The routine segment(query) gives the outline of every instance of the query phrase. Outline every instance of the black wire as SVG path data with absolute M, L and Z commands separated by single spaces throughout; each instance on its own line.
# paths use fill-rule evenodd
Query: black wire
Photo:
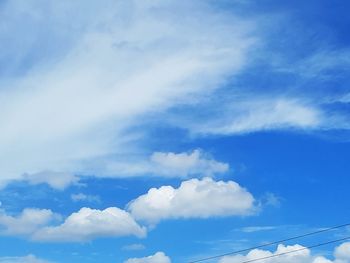
M 194 263 L 201 262 L 213 259 L 220 258 L 224 256 L 226 256 L 240 253 L 249 251 L 251 250 L 260 248 L 277 244 L 297 239 L 309 236 L 318 234 L 345 227 L 350 226 L 350 223 L 346 223 L 348 224 L 344 224 L 327 228 L 313 232 L 308 233 L 301 235 L 288 238 L 268 243 L 245 249 L 235 251 L 222 254 L 205 258 L 197 260 L 191 261 L 188 263 Z

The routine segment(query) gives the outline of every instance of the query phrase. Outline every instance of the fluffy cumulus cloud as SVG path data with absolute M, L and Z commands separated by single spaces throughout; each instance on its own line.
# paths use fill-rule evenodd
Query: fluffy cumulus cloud
M 50 223 L 59 217 L 56 213 L 55 215 L 51 210 L 44 209 L 40 209 L 28 208 L 23 210 L 18 216 L 7 215 L 3 210 L 0 214 L 0 233 L 3 235 L 13 235 L 17 236 L 30 235 L 42 227 Z
M 335 253 L 336 260 L 335 263 L 345 263 L 350 262 L 350 242 L 346 242 L 348 243 L 345 243 L 336 248 Z
M 114 154 L 121 154 L 137 146 L 143 136 L 140 129 L 130 134 L 134 125 L 147 122 L 150 113 L 155 120 L 157 115 L 178 104 L 192 104 L 221 85 L 228 76 L 234 75 L 244 67 L 248 51 L 257 40 L 252 35 L 253 22 L 242 21 L 236 17 L 209 7 L 209 1 L 122 1 L 106 0 L 102 6 L 91 0 L 67 1 L 25 1 L 4 1 L 1 7 L 3 25 L 0 29 L 1 43 L 0 67 L 7 70 L 1 72 L 0 89 L 0 153 L 1 181 L 20 179 L 23 173 L 35 174 L 45 170 L 76 174 L 86 171 L 86 166 L 90 161 Z M 57 188 L 65 188 L 67 180 L 48 179 L 48 183 Z M 39 183 L 46 179 L 38 175 L 31 181 Z M 81 10 L 78 15 L 75 10 Z
M 259 258 L 267 258 L 260 262 L 269 263 L 346 263 L 350 262 L 350 243 L 343 243 L 335 249 L 334 256 L 334 261 L 321 256 L 312 255 L 312 252 L 308 249 L 300 245 L 290 245 L 292 246 L 278 245 L 278 246 L 275 252 L 264 250 L 256 249 L 251 251 L 246 255 L 242 255 L 226 256 L 219 260 L 219 263 L 238 263 L 246 261 L 251 261 L 255 260 Z M 279 254 L 285 254 L 280 256 L 275 256 Z
M 202 218 L 241 215 L 248 215 L 253 213 L 255 209 L 254 203 L 255 201 L 252 194 L 235 182 L 231 181 L 226 182 L 222 181 L 215 181 L 210 178 L 205 178 L 201 179 L 193 179 L 182 182 L 178 189 L 171 186 L 163 186 L 159 188 L 153 188 L 149 190 L 147 194 L 142 195 L 128 204 L 128 209 L 136 219 L 147 221 L 151 223 L 155 223 L 162 219 L 175 218 Z
M 39 258 L 34 255 L 31 254 L 26 256 L 20 257 L 0 257 L 0 263 L 51 263 L 49 262 L 53 263 L 53 262 L 42 259 Z
M 215 160 L 212 156 L 199 149 L 193 150 L 194 151 L 176 153 L 174 152 L 153 152 L 147 161 L 135 161 L 131 163 L 112 163 L 108 165 L 109 174 L 117 174 L 120 176 L 128 176 L 149 175 L 165 177 L 176 177 L 185 178 L 191 176 L 213 176 L 217 174 L 224 173 L 229 170 L 229 164 Z
M 153 255 L 141 258 L 131 258 L 123 262 L 126 263 L 171 263 L 171 261 L 169 257 L 167 256 L 162 252 L 158 252 Z
M 115 207 L 110 207 L 104 210 L 100 210 L 87 208 L 83 208 L 67 217 L 61 225 L 55 226 L 47 226 L 40 229 L 32 235 L 32 240 L 43 241 L 53 241 L 62 242 L 66 241 L 71 242 L 84 242 L 100 237 L 116 237 L 133 235 L 139 237 L 146 237 L 146 229 L 137 224 L 128 212 Z

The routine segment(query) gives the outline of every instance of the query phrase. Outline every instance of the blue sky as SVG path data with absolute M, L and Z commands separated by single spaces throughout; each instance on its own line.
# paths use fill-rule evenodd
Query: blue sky
M 342 1 L 219 0 L 191 1 L 154 0 L 132 1 L 71 1 L 0 1 L 0 262 L 15 263 L 82 262 L 167 263 L 186 262 L 260 244 L 347 222 L 350 217 L 349 205 L 350 137 L 350 68 L 349 3 Z M 344 242 L 269 261 L 265 263 L 350 263 L 350 242 Z M 350 235 L 347 228 L 338 231 L 211 261 L 217 263 L 236 263 Z

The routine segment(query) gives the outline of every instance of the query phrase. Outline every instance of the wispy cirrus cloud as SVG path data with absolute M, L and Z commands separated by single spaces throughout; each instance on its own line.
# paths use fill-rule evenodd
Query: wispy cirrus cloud
M 122 247 L 122 250 L 133 251 L 144 250 L 146 248 L 143 244 L 137 243 L 134 244 L 126 245 Z
M 187 178 L 192 176 L 201 177 L 209 176 L 211 177 L 216 175 L 225 173 L 229 171 L 229 164 L 227 163 L 218 161 L 214 157 L 200 149 L 194 149 L 196 150 L 185 152 L 154 152 L 145 160 L 141 159 L 137 159 L 125 162 L 122 161 L 108 162 L 105 166 L 104 172 L 105 176 L 120 177 L 126 177 L 147 175 L 150 176 L 170 178 Z M 103 171 L 102 167 L 100 170 Z
M 53 171 L 46 181 L 54 187 L 64 189 L 67 183 L 55 179 L 67 174 L 101 174 L 116 165 L 111 156 L 140 154 L 149 125 L 170 124 L 184 129 L 193 135 L 215 135 L 226 136 L 273 130 L 308 131 L 339 129 L 349 129 L 349 120 L 346 113 L 329 105 L 330 100 L 343 103 L 347 93 L 343 87 L 336 97 L 329 98 L 329 86 L 321 76 L 329 75 L 334 76 L 334 69 L 347 68 L 349 64 L 348 51 L 335 52 L 324 47 L 305 56 L 291 59 L 289 48 L 277 49 L 273 37 L 266 39 L 273 27 L 267 23 L 269 16 L 243 19 L 235 14 L 233 10 L 227 12 L 208 1 L 167 1 L 125 2 L 107 0 L 104 5 L 97 5 L 92 1 L 77 1 L 43 2 L 39 6 L 28 0 L 25 5 L 17 1 L 8 1 L 0 7 L 5 22 L 0 32 L 2 37 L 0 63 L 1 68 L 6 68 L 0 81 L 0 164 L 2 168 L 1 179 L 2 183 L 15 179 L 24 179 L 23 174 L 36 175 L 49 171 Z M 77 15 L 71 13 L 83 6 L 84 11 Z M 346 75 L 346 69 L 341 72 L 341 81 Z M 283 19 L 279 17 L 280 26 L 284 25 Z M 37 177 L 30 182 L 43 181 Z M 313 91 L 317 85 L 321 87 L 317 92 Z M 27 24 L 21 23 L 25 15 Z M 12 32 L 20 32 L 15 38 Z M 46 21 L 47 13 L 51 18 Z
M 92 1 L 59 1 L 42 2 L 38 6 L 32 0 L 24 4 L 20 1 L 6 1 L 1 7 L 2 18 L 5 22 L 0 32 L 2 37 L 1 48 L 0 66 L 8 68 L 0 82 L 0 99 L 1 103 L 0 122 L 0 161 L 2 181 L 22 178 L 22 173 L 37 174 L 47 170 L 74 174 L 84 171 L 84 164 L 89 160 L 130 151 L 136 147 L 142 136 L 142 131 L 135 131 L 129 136 L 124 132 L 140 121 L 145 122 L 149 113 L 154 115 L 164 112 L 175 105 L 197 103 L 199 99 L 219 87 L 228 77 L 236 74 L 244 67 L 248 50 L 258 41 L 252 32 L 254 21 L 246 21 L 231 14 L 222 13 L 217 9 L 209 8 L 206 2 L 151 1 L 139 2 L 106 1 L 104 5 L 97 5 Z M 73 10 L 84 9 L 77 15 Z M 18 37 L 13 37 L 12 32 L 18 32 Z M 27 22 L 22 24 L 23 15 Z
M 19 257 L 0 257 L 0 262 L 3 263 L 54 263 L 51 261 L 49 261 L 39 258 L 32 254 L 28 254 L 30 255 Z
M 75 202 L 85 202 L 100 203 L 101 201 L 100 197 L 97 195 L 90 195 L 82 193 L 77 193 L 75 194 L 71 194 L 71 200 Z
M 277 130 L 305 129 L 307 130 L 320 128 L 323 124 L 322 115 L 322 111 L 316 107 L 295 99 L 287 98 L 283 98 L 265 99 L 263 98 L 256 100 L 252 98 L 245 101 L 239 101 L 232 105 L 230 105 L 226 108 L 225 113 L 221 118 L 210 120 L 206 123 L 193 127 L 193 131 L 196 133 L 205 134 L 219 134 L 223 135 L 252 133 L 260 131 Z
M 251 226 L 247 227 L 244 227 L 238 230 L 246 233 L 252 233 L 256 232 L 265 231 L 273 230 L 277 228 L 276 226 Z

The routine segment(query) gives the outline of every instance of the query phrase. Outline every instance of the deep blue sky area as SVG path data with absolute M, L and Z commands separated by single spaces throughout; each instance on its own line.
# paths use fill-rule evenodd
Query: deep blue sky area
M 0 1 L 0 263 L 69 263 L 84 262 L 113 263 L 183 263 L 207 258 L 343 224 L 350 223 L 350 15 L 350 2 L 341 0 L 281 1 L 274 0 L 250 1 L 205 0 L 175 1 L 142 0 L 138 1 L 26 1 Z M 350 226 L 254 250 L 204 261 L 214 263 L 240 263 L 273 255 L 264 263 L 350 263 Z M 341 238 L 345 240 L 315 248 L 305 247 Z

